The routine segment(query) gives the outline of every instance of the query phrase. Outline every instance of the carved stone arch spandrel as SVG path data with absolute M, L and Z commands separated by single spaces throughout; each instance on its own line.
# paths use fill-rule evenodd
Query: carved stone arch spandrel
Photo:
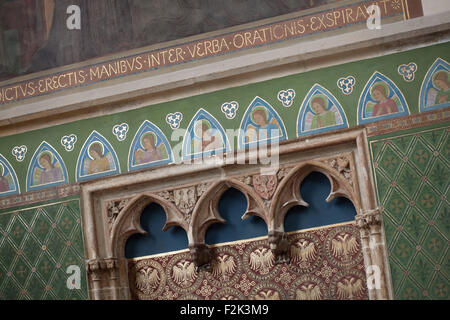
M 268 210 L 266 209 L 263 201 L 253 189 L 247 185 L 235 179 L 227 179 L 215 183 L 208 188 L 198 200 L 194 208 L 191 222 L 188 233 L 189 247 L 195 263 L 197 267 L 208 270 L 210 261 L 209 249 L 205 241 L 206 230 L 214 223 L 227 223 L 220 215 L 219 210 L 219 202 L 224 192 L 230 188 L 235 188 L 243 193 L 247 201 L 247 207 L 242 219 L 246 219 L 251 216 L 257 216 L 263 219 L 267 225 Z
M 124 256 L 126 240 L 132 235 L 136 233 L 146 234 L 140 224 L 140 217 L 146 206 L 152 203 L 156 203 L 163 207 L 166 217 L 166 222 L 163 228 L 164 231 L 173 226 L 179 226 L 187 232 L 189 227 L 182 214 L 174 204 L 159 196 L 149 193 L 138 195 L 129 201 L 119 214 L 112 227 L 111 236 L 111 244 L 110 251 L 112 256 L 121 258 Z
M 269 232 L 284 232 L 284 220 L 287 212 L 293 207 L 298 205 L 307 207 L 310 205 L 303 200 L 300 191 L 300 186 L 304 179 L 311 173 L 315 171 L 323 174 L 329 179 L 331 187 L 330 193 L 326 199 L 329 202 L 338 197 L 345 197 L 353 203 L 357 212 L 360 208 L 359 198 L 352 185 L 345 179 L 335 172 L 335 170 L 324 162 L 315 160 L 305 162 L 292 169 L 279 185 L 274 195 L 269 214 Z
M 208 247 L 205 243 L 205 232 L 212 223 L 225 222 L 218 212 L 218 204 L 223 193 L 231 186 L 241 191 L 247 199 L 247 208 L 243 217 L 258 216 L 267 223 L 269 245 L 280 263 L 289 261 L 289 257 L 284 255 L 290 247 L 284 228 L 284 218 L 288 210 L 295 205 L 307 205 L 300 195 L 300 185 L 305 177 L 313 171 L 321 172 L 330 179 L 331 189 L 327 201 L 340 197 L 347 197 L 353 204 L 357 212 L 354 223 L 359 227 L 367 279 L 379 272 L 380 288 L 368 287 L 369 299 L 388 299 L 393 297 L 383 230 L 382 217 L 376 201 L 365 129 L 357 128 L 286 141 L 279 145 L 279 171 L 264 175 L 263 164 L 245 166 L 225 163 L 220 161 L 206 162 L 199 166 L 187 164 L 169 165 L 85 182 L 81 184 L 82 217 L 89 291 L 91 299 L 127 299 L 131 298 L 128 275 L 128 262 L 124 256 L 125 241 L 134 233 L 144 232 L 140 225 L 140 217 L 145 207 L 152 202 L 158 203 L 166 211 L 166 223 L 164 229 L 174 225 L 182 227 L 187 233 L 190 251 L 197 266 L 208 264 L 211 258 Z M 249 160 L 258 160 L 257 153 L 248 153 Z

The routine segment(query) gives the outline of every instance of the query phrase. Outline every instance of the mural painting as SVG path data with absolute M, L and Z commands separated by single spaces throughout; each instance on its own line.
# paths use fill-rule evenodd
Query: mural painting
M 148 120 L 145 120 L 137 131 L 130 148 L 130 150 L 128 162 L 129 170 L 135 170 L 148 167 L 172 162 L 173 158 L 170 146 L 167 139 L 159 128 Z
M 8 195 L 16 194 L 20 193 L 20 189 L 18 184 L 17 177 L 12 167 L 8 161 L 0 154 L 0 197 Z
M 213 116 L 203 109 L 200 109 L 193 118 L 188 126 L 185 137 L 183 141 L 183 159 L 188 159 L 192 157 L 207 156 L 228 151 L 230 150 L 228 139 L 224 130 L 218 121 Z
M 49 144 L 47 142 L 43 141 L 34 154 L 30 162 L 27 177 L 27 190 L 29 191 L 68 183 L 68 179 L 67 170 L 63 161 L 63 160 L 56 150 Z
M 287 133 L 283 122 L 278 114 L 269 103 L 257 96 L 250 104 L 245 113 L 241 123 L 239 135 L 239 148 L 244 148 L 258 145 L 264 143 L 270 143 L 287 139 Z
M 326 89 L 318 84 L 315 84 L 310 90 L 306 96 L 300 108 L 297 125 L 297 134 L 300 136 L 307 134 L 324 132 L 337 129 L 348 127 L 346 116 L 340 104 L 334 96 Z
M 77 171 L 76 173 L 77 181 L 81 181 L 94 178 L 120 173 L 120 168 L 116 153 L 108 141 L 104 137 L 94 130 L 84 144 L 81 150 L 77 163 Z
M 405 98 L 394 82 L 384 75 L 378 72 L 375 72 L 365 86 L 359 100 L 358 109 L 358 124 L 362 124 L 401 116 L 409 115 L 409 110 Z
M 450 106 L 450 64 L 446 61 L 440 58 L 438 58 L 429 69 L 425 77 L 421 87 L 419 101 L 419 107 L 421 112 Z

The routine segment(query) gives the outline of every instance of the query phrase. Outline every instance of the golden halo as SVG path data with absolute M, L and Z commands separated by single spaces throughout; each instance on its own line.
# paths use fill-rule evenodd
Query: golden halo
M 388 85 L 388 84 L 383 81 L 377 81 L 371 86 L 370 90 L 370 94 L 373 100 L 376 100 L 373 97 L 373 91 L 374 87 L 378 85 L 382 85 L 386 90 L 386 97 L 389 97 L 390 93 L 390 89 Z
M 311 112 L 314 114 L 316 114 L 315 110 L 312 107 L 312 101 L 316 98 L 320 98 L 322 99 L 324 103 L 324 107 L 327 111 L 329 110 L 328 106 L 329 104 L 329 100 L 327 96 L 323 94 L 317 94 L 313 96 L 312 96 L 309 103 Z
M 143 133 L 140 139 L 141 146 L 144 147 L 143 141 L 145 139 L 143 138 L 150 135 L 153 136 L 153 140 L 155 145 L 156 145 L 157 139 L 156 134 L 150 131 L 146 131 L 148 132 Z
M 102 143 L 98 141 L 95 141 L 91 143 L 88 148 L 88 155 L 93 161 L 94 157 L 91 155 L 90 151 L 92 150 L 90 150 L 92 146 L 98 144 L 96 145 L 100 145 L 101 151 L 101 156 L 105 155 L 104 154 L 104 147 Z
M 50 158 L 50 164 L 53 164 L 54 156 L 51 152 L 47 151 L 44 151 L 40 153 L 38 157 L 38 163 L 41 167 L 40 161 L 42 157 L 46 154 L 48 154 Z
M 269 117 L 269 113 L 267 109 L 263 106 L 257 106 L 259 107 L 255 107 L 251 112 L 251 120 L 255 123 L 256 123 L 254 119 L 254 115 L 256 111 L 261 110 L 263 110 L 266 116 L 266 120 L 268 121 Z

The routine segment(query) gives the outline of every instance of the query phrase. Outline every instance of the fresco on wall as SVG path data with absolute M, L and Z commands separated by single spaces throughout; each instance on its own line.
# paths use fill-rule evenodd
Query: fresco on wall
M 396 117 L 409 115 L 409 109 L 404 96 L 392 80 L 379 72 L 375 72 L 365 86 L 359 100 L 358 109 L 358 124 L 362 124 Z
M 0 153 L 0 197 L 3 196 L 16 194 L 20 193 L 20 188 L 18 183 L 16 174 L 14 170 L 6 158 L 4 158 Z
M 230 146 L 225 131 L 218 121 L 209 113 L 203 109 L 200 109 L 194 116 L 188 126 L 183 142 L 182 155 L 183 153 L 183 159 L 188 159 L 203 156 L 203 157 L 219 153 L 222 153 L 230 150 Z
M 63 160 L 59 154 L 51 145 L 44 141 L 36 150 L 30 162 L 27 175 L 27 191 L 35 190 L 43 188 L 55 186 L 68 183 L 68 179 L 67 170 Z
M 246 23 L 334 2 L 338 0 L 308 0 L 290 1 L 250 0 L 246 1 L 230 0 L 226 2 L 197 0 L 183 1 L 174 1 L 168 6 L 167 1 L 159 0 L 148 1 L 144 0 L 98 0 L 94 1 L 82 0 L 11 0 L 0 2 L 0 80 L 7 79 L 18 75 L 75 63 L 88 59 L 130 49 L 137 48 Z M 78 5 L 81 9 L 80 16 L 81 30 L 69 30 L 66 23 L 68 18 L 67 9 L 70 5 Z
M 108 141 L 100 134 L 94 130 L 83 145 L 77 163 L 76 173 L 77 181 L 81 181 L 114 174 L 120 173 L 119 162 L 116 153 Z
M 31 132 L 2 137 L 0 141 L 0 153 L 10 158 L 11 170 L 4 170 L 3 176 L 15 170 L 21 193 L 27 192 L 27 171 L 32 156 L 44 137 L 53 137 L 52 144 L 59 152 L 69 174 L 76 175 L 71 183 L 106 175 L 119 173 L 119 160 L 123 162 L 125 172 L 175 162 L 174 151 L 178 146 L 177 160 L 182 159 L 182 148 L 184 142 L 185 159 L 201 155 L 206 156 L 235 148 L 231 133 L 226 137 L 222 128 L 240 130 L 237 147 L 243 148 L 269 142 L 286 140 L 290 131 L 292 138 L 366 124 L 370 135 L 395 131 L 412 122 L 417 125 L 431 121 L 447 121 L 450 103 L 432 105 L 437 100 L 446 98 L 444 89 L 445 81 L 440 81 L 444 71 L 449 72 L 449 42 L 373 59 L 353 62 L 347 66 L 344 74 L 336 71 L 338 67 L 329 67 L 318 70 L 253 84 L 185 98 L 178 101 L 146 106 L 132 112 L 127 111 L 95 119 L 87 119 L 41 129 Z M 187 127 L 191 124 L 190 141 L 173 142 L 169 140 L 173 130 Z M 281 88 L 295 90 L 295 99 L 290 107 L 285 107 L 277 98 Z M 201 127 L 217 129 L 210 131 L 217 137 L 211 145 L 201 145 Z M 197 118 L 206 121 L 198 122 L 196 131 L 191 109 L 198 109 L 199 104 L 206 106 L 197 114 Z M 39 175 L 43 169 L 41 164 L 33 184 L 33 174 L 29 174 L 29 186 L 36 187 L 39 183 Z M 87 130 L 96 130 L 95 139 L 84 144 Z M 2 201 L 14 202 L 15 193 L 2 193 Z M 369 62 L 374 64 L 379 71 L 363 69 Z M 411 67 L 404 74 L 399 74 L 399 66 Z M 431 114 L 422 116 L 419 112 L 419 106 L 421 112 L 433 110 Z M 402 77 L 409 74 L 414 75 L 411 82 Z M 158 151 L 155 155 L 151 155 L 152 143 Z M 101 154 L 100 159 L 94 159 L 95 149 Z M 336 74 L 335 78 L 326 79 L 325 74 Z M 414 117 L 404 118 L 409 112 L 410 107 Z M 108 142 L 102 135 L 106 136 L 114 147 L 117 155 Z M 413 63 L 418 65 L 414 74 L 411 68 Z M 427 97 L 434 96 L 427 107 Z M 55 180 L 49 176 L 50 181 L 60 180 L 57 175 Z M 89 146 L 95 140 L 98 146 Z M 341 80 L 349 80 L 339 86 Z M 40 161 L 46 163 L 46 156 Z M 51 158 L 52 163 L 59 158 Z M 271 135 L 271 128 L 275 134 Z
M 268 103 L 263 99 L 257 96 L 250 104 L 245 113 L 241 122 L 239 136 L 239 148 L 244 148 L 254 146 L 263 143 L 271 143 L 275 141 L 287 140 L 287 133 L 283 122 L 278 114 L 269 103 Z
M 315 84 L 310 90 L 303 101 L 299 113 L 297 123 L 297 135 L 300 136 L 308 134 L 324 132 L 348 127 L 346 115 L 337 99 L 326 89 L 319 84 Z
M 159 128 L 148 120 L 145 120 L 139 128 L 136 133 L 130 148 L 128 159 L 128 166 L 129 170 L 135 170 L 148 167 L 169 163 L 173 161 L 173 157 L 169 142 L 165 136 Z
M 419 107 L 421 112 L 450 106 L 450 64 L 446 61 L 444 59 L 438 58 L 429 69 L 425 77 L 421 87 L 419 101 Z

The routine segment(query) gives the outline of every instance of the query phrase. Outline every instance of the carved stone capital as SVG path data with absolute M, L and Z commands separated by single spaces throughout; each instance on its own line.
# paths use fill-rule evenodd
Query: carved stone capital
M 205 244 L 192 244 L 194 245 L 189 245 L 189 249 L 194 263 L 196 267 L 196 271 L 210 271 L 211 269 L 211 263 L 212 255 L 210 251 L 210 248 Z
M 95 280 L 100 280 L 104 275 L 108 273 L 112 276 L 115 274 L 118 269 L 118 263 L 117 259 L 113 258 L 109 258 L 105 259 L 94 259 L 86 261 L 86 270 L 88 274 L 89 275 Z
M 290 263 L 290 243 L 288 239 L 287 233 L 278 231 L 269 231 L 268 235 L 268 239 L 270 246 L 270 248 L 275 258 L 275 264 Z
M 381 224 L 381 212 L 379 208 L 376 208 L 376 209 L 364 211 L 363 212 L 362 214 L 356 215 L 356 222 L 359 227 L 363 229 L 368 229 L 372 226 L 380 226 Z

